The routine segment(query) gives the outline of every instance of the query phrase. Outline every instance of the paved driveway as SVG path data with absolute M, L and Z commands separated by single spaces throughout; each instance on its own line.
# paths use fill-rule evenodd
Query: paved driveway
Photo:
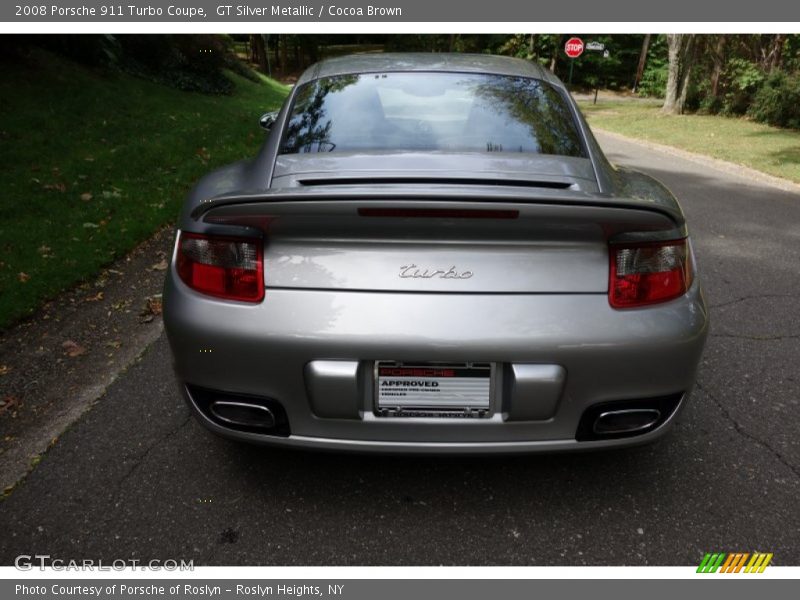
M 29 477 L 0 507 L 0 563 L 9 565 L 17 554 L 47 554 L 61 558 L 193 559 L 200 564 L 695 564 L 706 550 L 775 552 L 774 564 L 800 564 L 800 197 L 617 139 L 600 138 L 612 160 L 640 168 L 663 180 L 682 199 L 689 221 L 712 314 L 712 328 L 696 392 L 673 432 L 657 446 L 610 453 L 506 458 L 384 458 L 282 451 L 237 445 L 211 436 L 192 420 L 173 387 L 167 343 L 162 336 L 130 371 L 120 377 L 96 406 L 66 432 Z

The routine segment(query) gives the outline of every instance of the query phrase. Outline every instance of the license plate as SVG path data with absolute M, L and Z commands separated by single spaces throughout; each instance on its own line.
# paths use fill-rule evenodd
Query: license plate
M 488 417 L 490 403 L 491 369 L 488 363 L 469 364 L 405 363 L 382 361 L 376 364 L 376 413 L 380 416 Z

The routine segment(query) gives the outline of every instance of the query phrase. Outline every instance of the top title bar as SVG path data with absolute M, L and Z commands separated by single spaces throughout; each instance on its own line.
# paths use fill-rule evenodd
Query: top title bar
M 483 1 L 473 0 L 352 0 L 257 2 L 250 1 L 190 0 L 160 1 L 124 0 L 120 2 L 89 0 L 43 1 L 20 0 L 0 4 L 0 22 L 13 23 L 74 22 L 135 23 L 173 22 L 180 23 L 251 22 L 255 23 L 330 22 L 474 22 L 606 22 L 743 23 L 763 22 L 782 23 L 800 22 L 800 3 L 783 0 L 760 0 L 757 5 L 743 0 L 673 0 L 657 3 L 638 0 L 573 0 L 559 3 L 500 0 Z

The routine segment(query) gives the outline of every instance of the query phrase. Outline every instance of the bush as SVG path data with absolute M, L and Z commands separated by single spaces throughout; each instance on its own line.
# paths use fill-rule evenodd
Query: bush
M 759 122 L 782 127 L 800 129 L 800 78 L 797 74 L 789 75 L 780 71 L 774 71 L 766 80 L 754 96 L 752 103 L 747 111 L 748 116 Z
M 57 34 L 53 35 L 20 36 L 20 46 L 28 44 L 38 46 L 57 54 L 71 59 L 79 63 L 93 67 L 106 67 L 113 64 L 117 61 L 120 49 L 114 36 L 110 35 L 76 34 Z
M 721 101 L 720 112 L 727 115 L 743 115 L 751 104 L 756 93 L 763 84 L 765 77 L 764 73 L 754 64 L 746 59 L 734 58 L 729 61 L 725 68 L 724 75 L 727 85 Z
M 6 43 L 0 44 L 0 59 L 11 61 L 27 52 L 26 48 L 38 46 L 82 64 L 103 69 L 118 69 L 152 81 L 187 91 L 194 91 L 209 94 L 227 94 L 233 92 L 234 84 L 225 74 L 227 69 L 256 82 L 259 76 L 233 53 L 231 40 L 228 36 L 199 34 L 170 35 L 154 34 L 107 35 L 66 35 L 20 36 L 11 44 Z
M 645 97 L 664 98 L 668 76 L 668 71 L 667 64 L 655 64 L 649 63 L 644 71 L 637 90 L 640 96 Z
M 227 94 L 233 90 L 234 84 L 223 74 L 223 69 L 227 68 L 226 57 L 229 53 L 226 39 L 219 36 L 198 34 L 186 35 L 136 35 L 121 35 L 116 38 L 122 49 L 120 64 L 124 70 L 153 81 L 188 91 L 193 91 L 211 94 Z

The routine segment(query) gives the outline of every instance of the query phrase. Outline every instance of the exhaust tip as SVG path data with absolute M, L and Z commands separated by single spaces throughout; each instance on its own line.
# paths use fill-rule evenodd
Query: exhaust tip
M 276 423 L 275 417 L 270 409 L 265 406 L 245 402 L 235 401 L 213 401 L 210 406 L 210 411 L 212 415 L 221 421 L 235 427 L 250 427 L 262 429 L 272 429 Z
M 603 412 L 598 416 L 593 425 L 593 430 L 595 434 L 602 435 L 608 435 L 633 433 L 642 431 L 650 428 L 660 420 L 661 413 L 658 409 L 628 409 Z
M 581 417 L 575 436 L 577 441 L 595 441 L 640 436 L 656 430 L 669 420 L 680 406 L 685 393 L 677 393 L 667 396 L 613 401 L 598 403 L 587 408 Z
M 272 436 L 289 437 L 290 431 L 287 413 L 281 403 L 273 398 L 208 389 L 184 383 L 185 397 L 204 418 L 218 426 L 226 429 Z

